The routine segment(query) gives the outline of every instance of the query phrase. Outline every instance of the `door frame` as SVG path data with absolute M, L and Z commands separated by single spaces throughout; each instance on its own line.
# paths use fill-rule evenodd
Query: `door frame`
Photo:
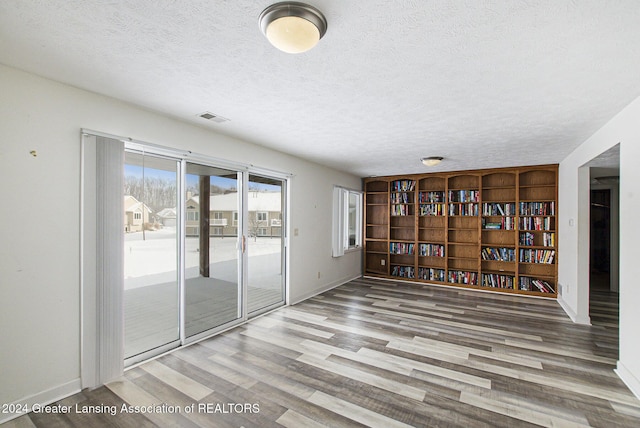
M 180 162 L 177 205 L 178 265 L 180 300 L 179 320 L 180 338 L 178 346 L 171 344 L 153 350 L 153 355 L 142 354 L 145 360 L 180 348 L 215 335 L 241 324 L 260 314 L 289 304 L 289 225 L 288 216 L 290 205 L 290 183 L 292 174 L 219 158 L 189 151 L 181 150 L 120 136 L 88 129 L 81 129 L 81 217 L 80 265 L 82 273 L 95 266 L 95 259 L 91 260 L 91 253 L 85 254 L 86 238 L 86 230 L 95 230 L 95 223 L 91 224 L 91 209 L 87 210 L 87 202 L 83 196 L 86 185 L 94 183 L 96 171 L 95 164 L 85 157 L 85 139 L 99 137 L 114 139 L 124 143 L 126 150 L 134 151 L 174 159 Z M 236 171 L 239 175 L 240 210 L 238 212 L 239 231 L 238 235 L 240 256 L 239 261 L 241 267 L 238 272 L 242 305 L 240 317 L 236 320 L 187 338 L 185 337 L 184 320 L 184 258 L 185 244 L 184 237 L 186 221 L 184 213 L 185 205 L 182 197 L 186 190 L 186 162 L 197 163 Z M 247 238 L 247 198 L 249 173 L 281 180 L 283 184 L 283 198 L 282 226 L 283 252 L 282 256 L 283 272 L 284 302 L 250 317 L 246 310 L 248 255 L 242 249 L 242 240 Z M 92 275 L 81 274 L 81 383 L 83 388 L 99 386 L 102 382 L 98 375 L 102 356 L 95 352 L 97 342 L 102 339 L 96 336 L 95 325 L 98 312 L 95 300 L 96 294 L 96 283 Z M 127 368 L 133 367 L 142 362 L 142 357 L 134 361 L 135 356 L 127 360 Z M 122 359 L 111 363 L 118 364 L 124 370 Z

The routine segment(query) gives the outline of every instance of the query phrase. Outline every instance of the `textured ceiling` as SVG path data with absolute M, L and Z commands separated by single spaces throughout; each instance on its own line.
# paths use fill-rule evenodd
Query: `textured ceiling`
M 379 0 L 308 0 L 328 17 L 328 32 L 315 49 L 301 55 L 287 55 L 270 46 L 259 30 L 257 17 L 270 1 L 230 0 L 141 0 L 131 1 L 65 0 L 1 0 L 0 5 L 0 63 L 123 100 L 227 134 L 363 176 L 551 163 L 557 163 L 640 94 L 640 2 L 636 0 L 523 1 Z M 445 156 L 445 161 L 435 169 L 422 166 L 418 158 L 433 155 Z M 205 121 L 196 115 L 208 110 L 231 120 L 220 124 Z

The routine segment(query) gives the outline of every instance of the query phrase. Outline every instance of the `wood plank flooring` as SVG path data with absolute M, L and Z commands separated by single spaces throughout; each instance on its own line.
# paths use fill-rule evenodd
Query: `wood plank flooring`
M 30 414 L 9 422 L 8 426 L 64 427 L 71 426 L 169 427 L 475 427 L 640 427 L 640 403 L 613 372 L 619 347 L 615 308 L 606 301 L 592 305 L 593 326 L 574 325 L 554 300 L 490 294 L 461 289 L 362 278 L 348 283 L 294 306 L 286 307 L 223 334 L 179 350 L 127 371 L 122 379 L 92 391 L 83 391 L 57 404 L 98 407 L 103 413 Z M 153 413 L 122 412 L 123 407 L 155 405 Z

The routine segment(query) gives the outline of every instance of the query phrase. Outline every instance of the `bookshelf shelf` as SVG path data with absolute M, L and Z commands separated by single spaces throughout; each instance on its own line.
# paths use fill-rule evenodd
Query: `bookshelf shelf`
M 557 237 L 556 224 L 557 202 L 557 165 L 538 166 L 368 178 L 364 180 L 365 196 L 365 243 L 364 270 L 367 275 L 425 281 L 447 285 L 536 296 L 556 297 L 557 279 Z

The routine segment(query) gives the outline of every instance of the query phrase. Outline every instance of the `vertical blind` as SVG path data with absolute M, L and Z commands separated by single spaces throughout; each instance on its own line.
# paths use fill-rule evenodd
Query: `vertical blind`
M 123 371 L 123 287 L 124 273 L 123 250 L 123 212 L 124 142 L 100 136 L 85 135 L 83 139 L 82 240 L 82 270 L 82 329 L 82 379 L 83 387 L 91 387 L 103 384 L 120 376 Z

